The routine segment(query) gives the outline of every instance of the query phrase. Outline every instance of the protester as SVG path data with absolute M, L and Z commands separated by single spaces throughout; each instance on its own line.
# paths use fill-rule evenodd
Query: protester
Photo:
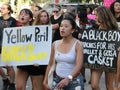
M 76 17 L 74 13 L 70 12 L 65 12 L 63 16 L 63 18 L 70 18 L 74 20 L 75 22 Z M 77 39 L 80 39 L 79 35 L 80 33 L 80 29 L 77 25 L 76 28 L 74 32 L 72 34 L 73 37 Z M 80 78 L 80 80 L 81 90 L 84 90 L 84 85 L 83 76 L 81 73 Z M 82 69 L 81 72 L 82 73 Z
M 27 65 L 21 66 L 17 66 L 16 81 L 16 86 L 17 90 L 26 90 L 26 84 L 29 77 L 30 76 L 32 84 L 32 90 L 40 90 L 41 86 L 40 85 L 40 79 L 41 79 L 40 75 L 42 72 L 40 67 L 39 69 L 39 65 L 35 64 L 33 65 Z M 22 24 L 24 26 L 28 26 L 32 25 L 33 20 L 33 16 L 32 12 L 28 9 L 22 9 L 20 12 L 19 16 L 19 20 Z
M 33 25 L 49 25 L 50 24 L 49 15 L 47 11 L 46 10 L 42 10 L 37 13 L 39 14 L 37 14 L 35 19 Z M 40 72 L 41 70 L 40 77 L 41 75 L 40 83 L 39 84 L 41 88 L 39 89 L 42 90 L 43 90 L 43 85 L 42 87 L 43 83 L 43 80 L 44 78 L 47 65 L 40 65 L 39 68 Z
M 35 20 L 37 13 L 43 8 L 41 7 L 37 5 L 36 5 L 33 10 L 33 17 Z
M 118 57 L 117 66 L 117 71 L 115 75 L 114 88 L 114 90 L 120 90 L 119 84 L 120 80 L 120 53 L 118 53 Z M 120 48 L 117 50 L 120 51 Z
M 117 22 L 120 30 L 120 1 L 118 0 L 114 1 L 110 6 L 110 9 L 117 21 Z
M 76 13 L 75 7 L 73 6 L 68 6 L 67 8 L 67 12 L 73 12 L 71 13 L 76 14 L 75 11 Z
M 58 4 L 56 4 L 53 8 L 53 14 L 50 18 L 50 21 L 52 25 L 53 33 L 53 41 L 52 39 L 53 43 L 56 39 L 57 40 L 61 39 L 59 28 L 59 24 L 60 24 L 63 18 L 63 15 L 61 13 L 61 6 Z
M 78 40 L 73 37 L 72 34 L 74 31 L 76 27 L 76 24 L 74 20 L 70 18 L 64 18 L 61 23 L 60 26 L 60 34 L 62 37 L 62 39 L 60 40 L 56 40 L 58 41 L 53 42 L 51 51 L 51 55 L 49 63 L 47 68 L 45 77 L 44 81 L 43 85 L 44 83 L 45 90 L 46 90 L 50 89 L 47 82 L 48 82 L 48 77 L 49 79 L 48 74 L 50 69 L 54 61 L 52 60 L 55 60 L 56 64 L 54 79 L 52 90 L 56 88 L 56 89 L 60 90 L 58 89 L 67 90 L 75 90 L 75 87 L 78 90 L 80 90 L 80 71 L 82 67 L 83 61 L 83 50 L 82 43 Z M 54 57 L 55 55 L 55 59 Z
M 90 27 L 91 23 L 88 22 L 87 14 L 87 10 L 86 9 L 82 9 L 81 12 L 81 14 L 80 12 L 78 16 L 79 18 L 79 23 L 80 29 L 87 29 L 92 27 L 93 26 Z
M 70 18 L 74 20 L 75 22 L 76 20 L 76 15 L 74 13 L 70 12 L 66 12 L 63 14 L 63 18 Z M 78 25 L 77 25 L 75 30 L 72 35 L 73 35 L 73 37 L 77 38 L 75 39 L 79 39 L 79 37 L 80 29 Z
M 118 0 L 114 1 L 110 6 L 110 9 L 112 13 L 116 19 L 118 24 L 119 30 L 120 28 L 120 1 Z M 117 73 L 115 75 L 115 79 L 114 90 L 119 90 L 120 89 L 118 84 L 119 84 L 120 70 L 120 57 L 119 59 L 120 55 L 118 53 L 118 58 L 117 69 Z
M 33 25 L 49 25 L 50 24 L 49 15 L 47 11 L 46 10 L 43 10 L 39 11 L 35 20 L 34 21 Z
M 87 15 L 90 14 L 92 14 L 93 10 L 91 7 L 87 7 Z
M 91 13 L 93 12 L 93 9 L 90 7 L 88 7 L 87 10 L 87 17 L 89 20 L 93 20 L 94 21 L 96 17 L 95 18 L 95 14 Z
M 3 29 L 5 28 L 12 27 L 16 27 L 16 21 L 12 16 L 11 18 L 11 13 L 12 15 L 13 11 L 10 5 L 8 4 L 3 4 L 1 7 L 1 14 L 2 16 L 0 18 L 0 53 L 1 55 L 2 45 Z M 15 77 L 15 72 L 13 66 L 5 66 L 5 67 L 7 70 L 9 77 L 10 75 L 10 80 L 7 79 L 9 78 L 7 78 L 5 73 L 3 69 L 2 71 L 2 67 L 0 67 L 0 73 L 3 79 L 3 89 L 1 90 L 7 90 L 8 87 L 8 90 L 15 90 L 15 83 L 14 85 Z
M 84 9 L 82 9 L 80 14 L 79 12 L 78 18 L 79 16 L 79 22 L 80 30 L 88 29 L 92 28 L 92 23 L 90 22 L 89 21 L 87 17 L 87 9 L 86 8 Z M 84 83 L 86 83 L 85 70 L 84 64 L 81 71 L 81 72 L 83 76 L 84 80 Z M 84 54 L 84 59 L 85 61 L 86 57 Z M 91 80 L 89 80 L 89 85 L 91 82 Z
M 103 6 L 99 6 L 96 10 L 96 21 L 99 26 L 99 29 L 110 30 L 117 30 L 118 28 L 117 22 L 116 21 L 113 15 L 109 9 Z M 98 70 L 92 69 L 91 72 L 91 84 L 92 90 L 100 90 L 99 84 L 101 76 L 103 72 L 102 70 Z M 105 78 L 106 90 L 113 90 L 113 81 L 114 73 L 105 71 Z
M 114 1 L 110 6 L 110 9 L 115 18 L 116 18 L 117 22 L 120 22 L 120 1 L 118 0 Z
M 6 73 L 5 73 L 3 68 L 1 66 L 0 68 L 0 74 L 3 80 L 3 86 L 2 90 L 7 90 L 7 89 L 9 85 L 9 80 L 6 75 Z

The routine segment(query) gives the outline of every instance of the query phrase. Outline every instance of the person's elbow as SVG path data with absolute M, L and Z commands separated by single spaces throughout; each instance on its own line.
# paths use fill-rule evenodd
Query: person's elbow
M 53 26 L 52 24 L 52 29 L 54 30 L 59 29 L 59 25 L 58 24 L 54 24 Z

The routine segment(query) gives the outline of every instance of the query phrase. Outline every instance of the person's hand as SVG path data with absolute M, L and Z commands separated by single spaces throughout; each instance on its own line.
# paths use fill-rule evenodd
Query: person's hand
M 57 86 L 57 88 L 58 90 L 61 89 L 69 84 L 69 80 L 70 82 L 69 78 L 65 78 L 59 82 Z
M 81 37 L 81 33 L 78 34 L 78 39 L 82 38 Z
M 120 51 L 120 47 L 118 47 L 118 51 Z
M 118 87 L 114 87 L 114 90 L 119 90 L 119 88 Z
M 44 90 L 51 90 L 49 86 L 47 86 L 49 85 L 43 82 L 43 86 Z
M 36 63 L 32 65 L 38 67 L 40 65 Z

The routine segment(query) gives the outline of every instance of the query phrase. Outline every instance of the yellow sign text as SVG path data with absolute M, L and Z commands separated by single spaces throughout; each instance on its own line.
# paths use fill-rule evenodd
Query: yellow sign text
M 17 62 L 22 61 L 26 61 L 31 62 L 35 60 L 43 60 L 47 58 L 48 52 L 41 52 L 35 53 L 34 50 L 35 49 L 33 44 L 27 44 L 29 45 L 26 45 L 22 46 L 24 45 L 14 46 L 3 46 L 2 49 L 2 60 L 3 62 L 10 61 L 8 62 L 14 61 L 16 62 L 19 61 Z

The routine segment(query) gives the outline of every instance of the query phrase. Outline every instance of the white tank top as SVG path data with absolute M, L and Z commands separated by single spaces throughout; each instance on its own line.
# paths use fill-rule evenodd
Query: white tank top
M 75 50 L 76 44 L 78 40 L 76 40 L 71 49 L 68 53 L 65 54 L 58 51 L 57 48 L 60 41 L 61 40 L 59 40 L 55 42 L 55 53 L 56 67 L 56 74 L 61 77 L 64 78 L 71 74 L 71 72 L 75 66 L 76 60 L 76 51 Z

